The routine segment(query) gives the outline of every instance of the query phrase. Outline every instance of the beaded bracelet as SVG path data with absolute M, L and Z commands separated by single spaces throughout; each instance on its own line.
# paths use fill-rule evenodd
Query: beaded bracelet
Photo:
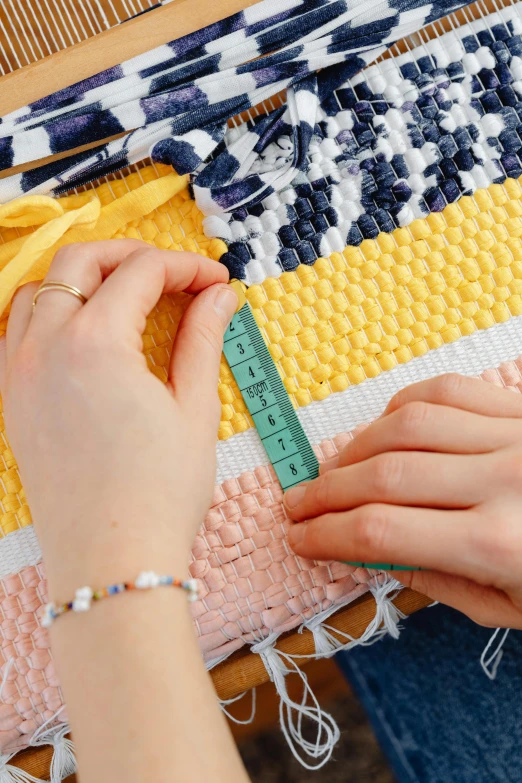
M 91 607 L 91 602 L 100 600 L 117 594 L 136 589 L 150 589 L 161 586 L 172 586 L 186 591 L 190 602 L 198 600 L 198 587 L 196 579 L 182 580 L 167 575 L 163 576 L 151 571 L 145 571 L 140 573 L 134 582 L 117 583 L 95 591 L 87 586 L 77 589 L 74 600 L 63 604 L 48 603 L 45 607 L 41 622 L 42 626 L 48 628 L 61 615 L 70 611 L 77 612 L 87 612 Z

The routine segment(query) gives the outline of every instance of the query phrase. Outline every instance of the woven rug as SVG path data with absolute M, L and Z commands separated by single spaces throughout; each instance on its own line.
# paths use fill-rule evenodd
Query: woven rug
M 175 196 L 113 231 L 110 237 L 138 237 L 161 248 L 194 250 L 223 263 L 249 286 L 245 294 L 305 430 L 321 461 L 332 457 L 357 431 L 381 413 L 392 394 L 407 384 L 453 370 L 522 391 L 522 226 L 522 7 L 514 5 L 365 70 L 332 92 L 323 94 L 306 167 L 290 185 L 253 206 L 218 215 L 202 215 L 190 187 L 183 186 Z M 332 654 L 337 646 L 356 644 L 354 640 L 335 641 L 327 629 L 329 614 L 371 589 L 378 599 L 378 616 L 359 643 L 364 643 L 386 631 L 397 633 L 398 618 L 389 599 L 397 584 L 381 575 L 337 563 L 316 563 L 294 556 L 286 542 L 282 493 L 230 371 L 223 358 L 219 386 L 222 412 L 217 444 L 218 472 L 213 504 L 195 542 L 189 571 L 202 582 L 201 599 L 193 605 L 193 616 L 203 654 L 210 667 L 245 644 L 261 655 L 272 674 L 290 664 L 280 661 L 273 645 L 280 633 L 305 626 L 313 631 L 318 654 Z M 41 728 L 48 720 L 51 730 L 44 741 L 62 742 L 67 720 L 46 633 L 39 623 L 46 596 L 45 572 L 15 461 L 2 429 L 0 544 L 0 747 L 5 761 L 12 752 L 42 740 Z M 171 343 L 188 297 L 163 297 L 148 320 L 143 346 L 152 371 L 165 381 Z M 123 179 L 100 185 L 95 192 L 103 207 L 172 176 L 170 167 L 153 165 Z M 5 266 L 34 229 L 0 228 L 0 262 Z M 265 150 L 260 166 L 274 166 L 284 146 L 280 139 Z M 79 208 L 87 197 L 83 193 L 59 200 L 66 212 Z M 230 129 L 224 143 L 232 146 L 246 129 Z M 278 684 L 282 699 L 289 701 L 282 679 Z M 331 753 L 331 743 L 322 748 L 322 761 Z M 73 234 L 65 233 L 62 242 L 74 241 Z

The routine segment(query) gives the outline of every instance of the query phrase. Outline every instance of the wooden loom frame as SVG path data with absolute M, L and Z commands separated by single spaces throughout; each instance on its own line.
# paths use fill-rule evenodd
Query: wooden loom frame
M 253 4 L 259 0 L 216 0 L 210 5 L 207 0 L 173 0 L 172 2 L 98 34 L 82 42 L 44 58 L 0 78 L 0 116 L 69 85 L 72 81 L 69 75 L 74 73 L 75 82 L 86 78 L 135 56 L 232 15 Z M 226 701 L 268 681 L 269 676 L 260 657 L 244 647 L 210 672 L 218 697 Z M 329 626 L 341 635 L 346 634 L 358 639 L 375 616 L 375 601 L 371 595 L 366 595 L 336 613 L 329 621 Z M 38 777 L 48 776 L 52 747 L 24 750 L 11 763 Z M 306 631 L 301 634 L 292 632 L 281 637 L 276 647 L 287 653 L 303 656 L 311 656 L 315 648 L 312 632 Z M 449 16 L 432 24 L 416 37 L 396 43 L 384 56 L 392 56 L 411 47 L 413 43 L 421 43 L 456 26 Z M 512 3 L 512 0 L 480 0 L 450 16 L 458 23 L 467 22 Z M 400 611 L 408 615 L 429 605 L 432 600 L 409 589 L 399 592 L 394 602 Z M 0 178 L 34 165 L 29 164 L 0 174 Z M 296 658 L 299 667 L 306 666 L 307 658 Z M 99 145 L 100 141 L 80 149 Z M 64 155 L 46 159 L 43 163 Z
M 89 77 L 129 59 L 228 17 L 258 2 L 260 0 L 214 0 L 209 8 L 208 0 L 172 0 L 167 5 L 159 7 L 117 26 L 111 28 L 70 47 L 18 69 L 0 78 L 0 116 L 44 97 L 71 84 Z M 519 0 L 477 0 L 471 4 L 429 25 L 421 32 L 395 43 L 378 61 L 408 50 L 413 45 L 421 43 L 500 8 L 513 4 Z M 104 140 L 99 140 L 94 143 L 38 161 L 40 165 L 91 147 L 99 146 Z M 15 173 L 35 167 L 33 162 L 0 172 L 0 179 Z M 69 77 L 74 72 L 74 82 Z

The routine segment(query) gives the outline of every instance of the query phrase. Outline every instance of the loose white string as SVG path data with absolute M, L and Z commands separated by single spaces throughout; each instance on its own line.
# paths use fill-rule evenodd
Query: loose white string
M 502 629 L 501 628 L 497 628 L 492 635 L 487 644 L 480 658 L 480 663 L 485 674 L 490 680 L 494 680 L 496 677 L 499 665 L 503 655 L 502 647 L 511 629 L 504 629 L 504 632 L 499 642 L 490 656 L 486 660 L 486 657 L 496 638 Z
M 231 721 L 238 725 L 250 725 L 254 720 L 256 712 L 256 707 L 257 699 L 256 688 L 251 688 L 251 697 L 252 705 L 250 717 L 245 720 L 241 720 L 232 715 L 227 709 L 228 706 L 239 701 L 245 697 L 247 690 L 236 697 L 226 700 L 219 700 L 222 711 Z

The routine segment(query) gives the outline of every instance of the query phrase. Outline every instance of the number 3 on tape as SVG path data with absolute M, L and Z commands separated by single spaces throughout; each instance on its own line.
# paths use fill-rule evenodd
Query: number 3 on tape
M 225 334 L 224 343 L 224 353 L 250 413 L 265 449 L 284 490 L 318 476 L 318 461 L 297 417 L 284 386 L 253 316 L 250 306 L 247 302 L 234 316 Z

